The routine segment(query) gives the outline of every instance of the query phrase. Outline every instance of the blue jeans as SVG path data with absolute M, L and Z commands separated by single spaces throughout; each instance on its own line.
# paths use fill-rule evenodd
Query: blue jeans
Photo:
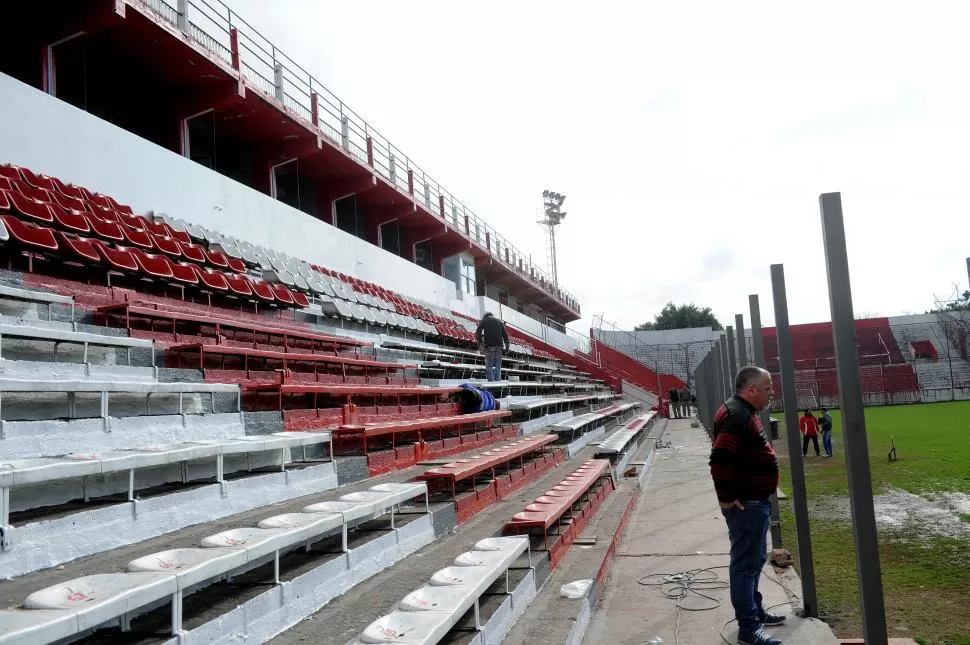
M 825 454 L 830 456 L 833 454 L 832 441 L 832 430 L 822 430 L 822 437 L 823 447 Z
M 749 637 L 760 628 L 764 611 L 761 594 L 758 590 L 761 572 L 767 559 L 766 546 L 766 539 L 770 523 L 770 502 L 766 500 L 740 500 L 744 506 L 744 510 L 736 508 L 722 509 L 728 527 L 731 546 L 729 571 L 730 583 L 730 595 L 739 629 L 739 638 Z
M 487 381 L 501 381 L 502 351 L 501 347 L 485 348 L 485 375 Z

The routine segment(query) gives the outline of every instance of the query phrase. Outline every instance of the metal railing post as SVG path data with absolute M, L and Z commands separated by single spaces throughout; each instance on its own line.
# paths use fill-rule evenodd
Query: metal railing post
M 752 341 L 753 364 L 766 370 L 761 322 L 759 298 L 757 294 L 750 294 L 749 301 Z M 771 510 L 771 540 L 773 549 L 781 549 L 783 545 L 777 496 L 776 492 L 770 496 Z M 774 442 L 771 434 L 770 417 L 768 410 L 764 409 L 759 412 L 761 422 L 770 443 Z M 740 327 L 742 318 L 738 314 L 737 321 Z
M 791 471 L 791 484 L 799 557 L 799 573 L 802 579 L 802 592 L 805 616 L 817 617 L 818 613 L 813 559 L 802 451 L 799 439 L 797 397 L 795 385 L 791 337 L 789 326 L 787 300 L 783 264 L 770 265 L 775 315 L 775 321 L 782 386 L 787 441 Z
M 737 345 L 739 368 L 748 365 L 748 360 L 746 348 L 746 343 L 743 316 L 742 314 L 735 314 L 735 326 L 737 337 Z
M 819 197 L 838 380 L 841 396 L 841 409 L 858 577 L 860 591 L 864 639 L 867 645 L 886 645 L 888 639 L 879 554 L 879 547 L 872 496 L 872 485 L 860 373 L 855 339 L 856 335 L 842 207 L 840 193 L 826 193 Z

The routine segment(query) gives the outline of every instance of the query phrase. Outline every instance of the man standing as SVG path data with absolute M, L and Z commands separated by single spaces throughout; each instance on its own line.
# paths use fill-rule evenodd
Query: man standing
M 810 409 L 806 409 L 805 413 L 801 418 L 799 424 L 801 433 L 803 437 L 803 456 L 807 456 L 809 443 L 810 441 L 813 443 L 816 456 L 820 455 L 818 439 L 818 423 Z
M 680 418 L 679 392 L 676 388 L 672 388 L 669 392 L 669 399 L 671 411 L 673 418 Z M 668 417 L 670 416 L 668 413 Z
M 821 426 L 823 447 L 826 457 L 833 457 L 832 436 L 833 419 L 826 408 L 821 408 L 822 415 L 819 421 L 819 425 Z
M 766 539 L 770 523 L 770 496 L 777 490 L 779 469 L 775 453 L 761 423 L 758 413 L 769 405 L 772 393 L 771 375 L 766 371 L 754 366 L 746 366 L 737 373 L 734 393 L 715 413 L 713 425 L 714 440 L 710 460 L 711 472 L 722 513 L 727 523 L 731 545 L 729 570 L 731 599 L 738 625 L 738 642 L 744 645 L 781 645 L 780 641 L 764 630 L 762 626 L 775 626 L 784 623 L 786 617 L 767 613 L 758 587 L 762 570 L 767 559 Z
M 502 352 L 503 346 L 508 351 L 510 342 L 504 323 L 490 312 L 486 312 L 479 324 L 475 333 L 478 344 L 483 350 L 485 358 L 485 372 L 487 381 L 501 381 Z
M 690 391 L 686 385 L 681 391 L 679 397 L 682 409 L 682 416 L 685 418 L 690 418 L 691 414 Z

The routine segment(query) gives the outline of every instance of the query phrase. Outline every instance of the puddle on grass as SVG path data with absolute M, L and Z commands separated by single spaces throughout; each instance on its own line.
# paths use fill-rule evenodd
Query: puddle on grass
M 915 536 L 954 538 L 970 538 L 970 524 L 961 519 L 960 514 L 970 513 L 970 495 L 957 492 L 935 493 L 923 496 L 910 493 L 902 489 L 890 488 L 883 493 L 874 497 L 874 508 L 877 525 L 887 532 L 911 539 Z M 847 498 L 829 499 L 813 505 L 815 512 L 822 516 L 847 522 L 851 521 L 849 503 Z

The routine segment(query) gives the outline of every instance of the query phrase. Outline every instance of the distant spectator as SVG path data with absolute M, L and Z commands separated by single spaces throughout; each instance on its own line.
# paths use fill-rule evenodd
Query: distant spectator
M 807 456 L 808 451 L 809 441 L 813 443 L 816 456 L 820 456 L 818 437 L 818 423 L 816 419 L 813 415 L 810 409 L 807 408 L 800 420 L 799 425 L 800 431 L 803 437 L 803 456 Z
M 508 351 L 510 342 L 504 323 L 490 312 L 486 312 L 479 324 L 475 333 L 477 341 L 485 357 L 485 366 L 486 380 L 492 382 L 501 380 L 502 353 L 503 347 Z
M 821 428 L 823 449 L 826 457 L 833 457 L 832 437 L 833 419 L 826 408 L 821 408 L 822 415 L 819 420 L 819 424 Z
M 679 398 L 681 405 L 683 418 L 690 418 L 691 414 L 691 398 L 690 391 L 686 386 L 680 391 Z
M 669 392 L 670 407 L 675 419 L 676 418 L 680 418 L 680 404 L 679 406 L 680 396 L 679 392 L 676 388 L 672 388 Z

